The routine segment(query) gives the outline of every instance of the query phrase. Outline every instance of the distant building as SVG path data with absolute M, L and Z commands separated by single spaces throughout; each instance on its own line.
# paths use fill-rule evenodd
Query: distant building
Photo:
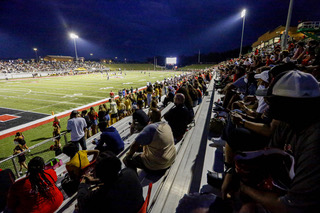
M 285 30 L 285 26 L 280 26 L 271 31 L 269 31 L 259 37 L 257 41 L 252 44 L 252 47 L 253 51 L 257 49 L 268 48 L 270 48 L 277 44 L 281 45 L 280 44 L 281 37 Z M 304 34 L 297 32 L 297 27 L 290 27 L 289 30 L 288 35 L 289 33 L 289 37 L 288 41 L 289 41 L 293 40 L 298 41 L 304 38 Z
M 70 62 L 74 60 L 74 57 L 68 56 L 51 55 L 46 55 L 48 56 L 44 57 L 44 61 L 70 61 Z

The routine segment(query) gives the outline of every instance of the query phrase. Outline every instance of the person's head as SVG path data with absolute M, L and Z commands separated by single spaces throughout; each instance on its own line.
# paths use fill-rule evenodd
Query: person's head
M 42 196 L 50 199 L 51 198 L 52 198 L 48 192 L 48 187 L 52 186 L 52 184 L 45 175 L 44 170 L 45 164 L 43 158 L 37 156 L 31 159 L 28 164 L 28 171 L 27 175 L 29 180 L 31 184 L 32 192 L 37 193 L 38 193 Z
M 77 110 L 73 110 L 70 114 L 70 119 L 75 118 L 78 116 L 79 112 Z
M 97 159 L 95 170 L 96 176 L 98 178 L 104 183 L 107 184 L 105 183 L 109 184 L 117 180 L 119 172 L 120 172 L 121 168 L 121 162 L 119 158 L 113 153 L 111 151 L 108 151 L 101 153 Z
M 158 109 L 153 109 L 151 113 L 150 119 L 152 123 L 160 122 L 161 120 L 161 111 Z
M 92 107 L 90 107 L 90 113 L 94 113 L 95 111 L 96 110 Z
M 277 77 L 270 86 L 266 100 L 269 104 L 270 113 L 273 115 L 274 119 L 283 121 L 295 127 L 303 127 L 313 122 L 320 117 L 319 109 L 320 105 L 320 93 L 319 84 L 315 78 L 310 74 L 302 72 L 297 70 L 292 71 L 284 72 L 278 75 Z
M 184 104 L 185 100 L 185 96 L 181 93 L 177 93 L 174 97 L 174 104 L 176 105 L 180 105 Z
M 286 50 L 282 51 L 283 58 L 284 57 L 288 57 L 289 53 L 289 51 L 287 50 Z
M 87 110 L 83 110 L 81 113 L 82 118 L 83 117 L 87 115 Z
M 99 111 L 103 111 L 104 109 L 105 108 L 101 105 L 99 105 Z
M 98 127 L 101 132 L 105 129 L 107 128 L 107 122 L 103 121 L 101 122 L 99 122 Z
M 290 62 L 291 63 L 285 63 L 277 65 L 271 68 L 269 72 L 269 79 L 270 81 L 268 82 L 272 83 L 272 82 L 277 76 L 283 72 L 287 72 L 286 71 L 297 69 L 296 68 L 295 64 Z
M 258 80 L 258 84 L 267 87 L 269 86 L 269 71 L 267 70 L 265 71 L 264 71 L 258 74 L 255 74 L 254 77 Z
M 143 103 L 139 101 L 137 103 L 137 109 L 142 109 L 143 107 Z
M 71 143 L 66 144 L 63 148 L 63 150 L 62 150 L 64 154 L 65 154 L 69 157 L 72 158 L 79 150 L 77 145 L 71 142 Z

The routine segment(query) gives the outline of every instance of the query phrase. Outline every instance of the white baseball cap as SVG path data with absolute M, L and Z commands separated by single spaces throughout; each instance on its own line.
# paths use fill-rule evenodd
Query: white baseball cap
M 259 74 L 255 74 L 254 76 L 256 79 L 260 79 L 268 83 L 269 83 L 269 70 L 265 70 L 267 71 L 264 71 Z
M 274 85 L 272 91 L 272 95 L 285 97 L 298 98 L 313 98 L 320 97 L 320 91 L 319 82 L 315 79 L 313 75 L 296 70 L 292 70 L 294 71 L 290 71 L 282 76 Z

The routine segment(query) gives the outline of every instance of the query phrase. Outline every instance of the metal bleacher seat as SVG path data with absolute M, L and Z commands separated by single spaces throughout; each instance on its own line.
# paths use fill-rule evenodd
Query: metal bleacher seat
M 184 194 L 191 192 L 199 191 L 202 185 L 207 181 L 203 178 L 207 175 L 204 171 L 211 163 L 207 158 L 211 158 L 215 155 L 208 151 L 208 133 L 207 128 L 210 120 L 214 94 L 214 81 L 211 81 L 208 88 L 208 95 L 204 96 L 202 104 L 197 106 L 194 108 L 195 114 L 194 124 L 191 125 L 181 141 L 176 144 L 177 156 L 173 165 L 168 169 L 164 175 L 154 175 L 146 173 L 142 170 L 138 170 L 138 174 L 143 188 L 143 192 L 145 199 L 148 193 L 149 183 L 152 183 L 152 190 L 149 199 L 149 203 L 148 212 L 174 212 L 180 200 Z M 130 135 L 129 123 L 131 120 L 131 116 L 129 116 L 112 125 L 118 130 L 122 138 L 125 138 L 125 150 L 117 156 L 122 160 L 129 149 L 130 145 L 134 140 L 137 134 Z M 75 194 L 74 196 L 65 200 L 57 212 L 73 212 L 76 203 L 77 203 Z M 88 139 L 87 142 L 88 149 L 94 149 L 92 142 L 95 138 L 99 138 L 100 133 L 97 134 Z M 173 103 L 170 103 L 167 107 L 163 109 L 161 114 L 163 115 L 172 108 Z M 64 174 L 66 171 L 62 168 L 58 168 L 56 173 Z M 214 150 L 211 146 L 210 150 Z

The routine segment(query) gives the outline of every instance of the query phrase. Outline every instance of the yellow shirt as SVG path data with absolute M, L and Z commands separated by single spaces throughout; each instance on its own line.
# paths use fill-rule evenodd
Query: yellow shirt
M 80 150 L 70 161 L 66 163 L 66 168 L 71 178 L 79 178 L 82 167 L 83 168 L 90 164 L 90 163 L 87 156 L 87 151 L 85 150 Z M 80 155 L 81 165 L 81 169 L 80 167 L 79 155 Z

